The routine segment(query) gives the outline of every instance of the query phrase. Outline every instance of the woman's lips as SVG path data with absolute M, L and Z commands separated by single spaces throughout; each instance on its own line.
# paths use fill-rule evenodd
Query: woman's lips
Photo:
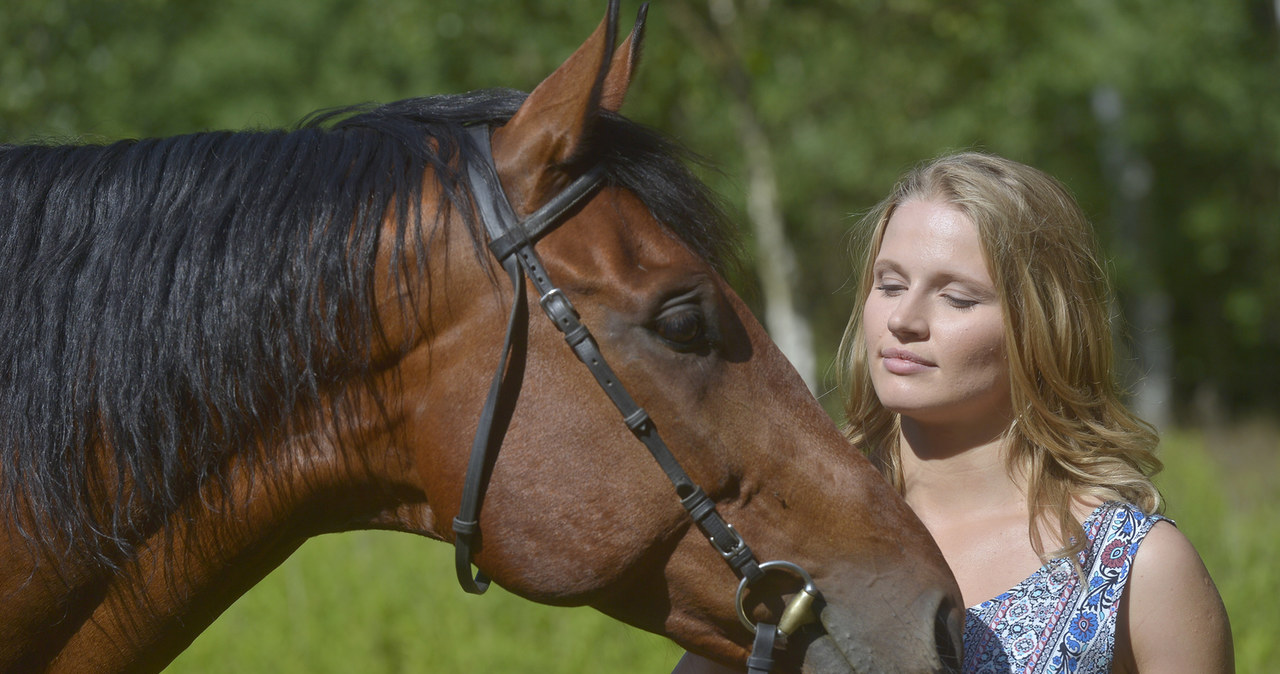
M 904 349 L 890 348 L 881 351 L 881 356 L 885 369 L 891 373 L 901 375 L 914 374 L 935 368 L 936 364 L 910 351 Z

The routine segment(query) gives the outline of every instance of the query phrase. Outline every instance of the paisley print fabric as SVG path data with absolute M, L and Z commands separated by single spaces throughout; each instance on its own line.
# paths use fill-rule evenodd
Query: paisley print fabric
M 1127 503 L 1104 503 L 1085 520 L 1083 527 L 1090 544 L 1078 556 L 1086 579 L 1082 584 L 1068 558 L 1053 559 L 1011 590 L 967 610 L 964 638 L 964 673 L 1047 673 L 1104 674 L 1110 671 L 1114 650 L 1116 621 L 1120 600 L 1140 542 L 1161 516 L 1149 516 Z

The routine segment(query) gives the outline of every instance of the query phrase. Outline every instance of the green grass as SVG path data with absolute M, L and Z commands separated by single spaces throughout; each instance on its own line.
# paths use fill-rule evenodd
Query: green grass
M 682 651 L 663 639 L 623 625 L 589 609 L 552 608 L 533 604 L 496 588 L 480 598 L 462 593 L 454 579 L 451 547 L 400 533 L 361 532 L 317 538 L 309 543 L 248 594 L 241 598 L 166 671 L 173 672 L 266 672 L 289 674 L 428 672 L 651 673 L 669 671 Z M 1199 433 L 1169 433 L 1162 446 L 1166 469 L 1157 480 L 1168 498 L 1168 513 L 1199 549 L 1224 598 L 1232 624 L 1240 673 L 1268 672 L 1280 658 L 1280 612 L 1275 607 L 1280 590 L 1280 496 L 1272 485 L 1280 467 L 1280 446 L 1273 431 L 1245 442 L 1236 435 L 1207 437 Z
M 1275 604 L 1280 597 L 1280 497 L 1274 486 L 1280 471 L 1280 441 L 1273 430 L 1260 434 L 1227 433 L 1208 437 L 1200 433 L 1177 433 L 1167 436 L 1162 446 L 1166 469 L 1156 480 L 1167 497 L 1169 514 L 1196 546 L 1221 593 L 1231 621 L 1235 646 L 1237 670 L 1243 674 L 1274 671 L 1280 656 L 1280 612 Z
M 270 672 L 274 674 L 453 672 L 515 673 L 668 672 L 683 652 L 665 639 L 624 625 L 588 608 L 558 608 L 536 605 L 493 586 L 483 597 L 464 594 L 455 580 L 451 547 L 409 535 L 383 532 L 358 532 L 314 538 L 232 607 L 168 668 L 167 672 Z

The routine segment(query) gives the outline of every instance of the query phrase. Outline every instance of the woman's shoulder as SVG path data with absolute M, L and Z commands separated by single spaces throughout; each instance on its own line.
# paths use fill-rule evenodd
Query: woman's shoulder
M 1134 557 L 1129 585 L 1121 610 L 1117 650 L 1117 664 L 1129 671 L 1189 671 L 1212 672 L 1233 671 L 1233 652 L 1229 622 L 1222 599 L 1194 545 L 1171 521 L 1161 518 L 1151 525 Z
M 1133 605 L 1134 609 L 1144 609 L 1149 604 L 1162 603 L 1173 609 L 1175 603 L 1184 603 L 1178 609 L 1197 608 L 1196 600 L 1213 599 L 1209 604 L 1221 605 L 1221 600 L 1208 571 L 1195 547 L 1183 532 L 1165 518 L 1153 524 L 1143 540 L 1134 559 L 1131 582 L 1133 599 L 1145 602 Z M 1201 609 L 1211 609 L 1215 607 L 1200 605 Z

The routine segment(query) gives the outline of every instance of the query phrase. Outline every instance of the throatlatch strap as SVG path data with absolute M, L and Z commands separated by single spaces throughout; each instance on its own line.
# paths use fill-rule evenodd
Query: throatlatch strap
M 498 367 L 493 378 L 478 424 L 477 432 L 473 440 L 458 516 L 454 518 L 456 572 L 463 590 L 473 594 L 483 594 L 490 586 L 490 579 L 480 571 L 472 578 L 471 571 L 472 550 L 478 530 L 478 518 L 485 467 L 500 441 L 495 443 L 491 437 L 499 398 L 513 342 L 513 333 L 516 325 L 527 312 L 523 281 L 520 268 L 513 258 L 502 263 L 509 276 L 515 293 Z
M 484 472 L 501 443 L 501 437 L 494 438 L 492 433 L 509 355 L 512 349 L 516 325 L 527 320 L 527 305 L 520 262 L 511 254 L 521 247 L 526 247 L 556 224 L 600 183 L 600 174 L 595 170 L 581 177 L 520 224 L 506 198 L 492 161 L 488 126 L 471 128 L 470 138 L 478 145 L 483 162 L 468 162 L 467 171 L 477 211 L 490 239 L 490 247 L 510 278 L 514 297 L 498 368 L 494 375 L 478 424 L 472 446 L 458 515 L 454 518 L 456 574 L 463 589 L 469 593 L 482 594 L 487 590 L 491 580 L 481 572 L 472 577 L 471 563 L 479 529 L 478 520 L 483 494 Z

